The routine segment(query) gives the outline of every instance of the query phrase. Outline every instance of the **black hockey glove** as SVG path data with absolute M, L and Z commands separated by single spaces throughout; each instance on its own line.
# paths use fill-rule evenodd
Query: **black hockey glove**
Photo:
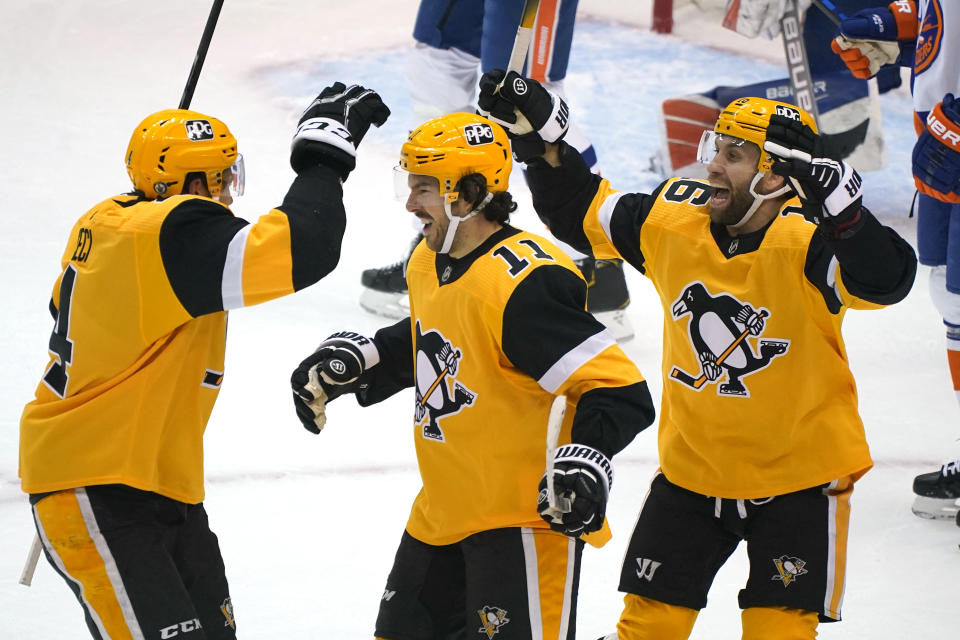
M 575 537 L 598 530 L 602 527 L 608 498 L 613 479 L 613 470 L 609 459 L 602 453 L 588 446 L 579 444 L 567 444 L 558 448 L 555 455 L 553 472 L 554 506 L 550 504 L 548 477 L 545 473 L 539 484 L 538 513 L 549 524 L 551 529 L 569 536 Z
M 807 126 L 788 117 L 773 115 L 768 128 L 764 149 L 775 157 L 772 172 L 786 177 L 801 201 L 804 217 L 818 225 L 827 236 L 835 239 L 850 237 L 862 226 L 864 219 L 861 213 L 862 205 L 862 180 L 858 173 L 844 161 L 825 157 L 821 138 Z
M 522 77 L 514 71 L 507 72 L 498 69 L 484 73 L 479 82 L 478 113 L 504 126 L 510 136 L 513 153 L 517 161 L 524 162 L 544 154 L 545 149 L 544 142 L 553 143 L 563 138 L 568 129 L 569 109 L 563 99 L 549 91 L 536 80 Z
M 338 82 L 324 89 L 302 114 L 291 147 L 291 167 L 298 173 L 307 167 L 323 164 L 332 168 L 345 180 L 356 164 L 356 149 L 372 123 L 378 127 L 384 124 L 391 111 L 386 107 L 377 93 L 358 85 L 347 87 L 342 83 Z
M 303 360 L 291 376 L 294 402 L 298 418 L 308 431 L 319 434 L 325 424 L 325 404 L 341 395 L 355 391 L 361 375 L 379 362 L 379 353 L 372 340 L 354 332 L 344 331 L 333 334 L 321 343 L 315 352 Z

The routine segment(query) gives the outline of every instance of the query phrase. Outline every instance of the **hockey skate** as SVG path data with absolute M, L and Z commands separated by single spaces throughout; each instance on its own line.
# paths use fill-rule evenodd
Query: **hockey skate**
M 359 302 L 361 307 L 368 312 L 374 314 L 397 320 L 409 316 L 409 301 L 405 276 L 405 266 L 413 250 L 423 237 L 418 235 L 411 244 L 410 249 L 403 259 L 383 267 L 367 269 L 362 272 L 361 281 L 363 288 Z
M 634 338 L 634 330 L 626 313 L 626 309 L 630 301 L 622 264 L 622 260 L 597 260 L 593 258 L 584 258 L 575 262 L 587 281 L 587 310 L 610 331 L 617 342 L 625 342 Z
M 960 518 L 960 463 L 960 459 L 943 465 L 939 471 L 931 472 L 916 476 L 913 483 L 913 490 L 916 495 L 912 509 L 913 513 L 920 517 L 934 519 L 943 519 Z

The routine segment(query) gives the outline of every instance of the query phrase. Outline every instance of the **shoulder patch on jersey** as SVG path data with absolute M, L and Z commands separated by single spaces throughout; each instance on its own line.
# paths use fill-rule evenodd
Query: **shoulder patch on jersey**
M 939 0 L 930 0 L 923 22 L 920 26 L 917 40 L 914 67 L 914 74 L 917 75 L 923 72 L 931 66 L 939 55 L 944 34 L 942 11 Z

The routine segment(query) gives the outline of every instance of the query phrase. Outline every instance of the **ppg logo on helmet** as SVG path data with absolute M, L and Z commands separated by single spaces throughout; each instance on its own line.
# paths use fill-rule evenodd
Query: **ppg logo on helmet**
M 464 135 L 466 140 L 469 145 L 474 146 L 489 144 L 494 143 L 494 135 L 492 126 L 482 123 L 464 126 Z
M 212 140 L 215 136 L 210 122 L 206 120 L 189 120 L 185 122 L 187 138 L 192 141 Z
M 801 114 L 797 109 L 784 105 L 777 104 L 775 108 L 776 114 L 782 116 L 792 119 L 798 122 L 802 122 Z

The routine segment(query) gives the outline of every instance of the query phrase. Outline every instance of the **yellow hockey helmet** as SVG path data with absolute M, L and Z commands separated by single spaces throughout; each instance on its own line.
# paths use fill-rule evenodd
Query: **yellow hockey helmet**
M 815 120 L 808 112 L 794 105 L 769 99 L 754 97 L 744 97 L 733 101 L 722 111 L 714 127 L 714 134 L 739 138 L 757 145 L 761 151 L 758 163 L 758 171 L 769 171 L 773 163 L 773 157 L 764 150 L 767 129 L 772 115 L 780 115 L 794 119 L 810 127 L 814 133 L 818 132 Z M 712 147 L 713 138 L 710 142 Z
M 201 172 L 205 175 L 207 188 L 213 197 L 218 197 L 223 186 L 224 172 L 240 160 L 236 140 L 222 121 L 194 111 L 179 109 L 170 109 L 157 112 L 146 117 L 133 132 L 125 156 L 126 168 L 135 189 L 142 192 L 151 199 L 182 193 L 188 173 Z M 242 180 L 242 165 L 234 170 L 233 181 Z M 237 196 L 242 192 L 242 185 L 237 184 Z
M 410 133 L 400 152 L 399 170 L 411 174 L 432 176 L 438 180 L 441 192 L 450 201 L 455 201 L 458 196 L 456 185 L 464 176 L 475 173 L 483 175 L 487 183 L 487 191 L 491 193 L 503 192 L 508 189 L 512 162 L 509 140 L 505 131 L 501 126 L 480 115 L 467 113 L 453 113 L 425 122 Z

